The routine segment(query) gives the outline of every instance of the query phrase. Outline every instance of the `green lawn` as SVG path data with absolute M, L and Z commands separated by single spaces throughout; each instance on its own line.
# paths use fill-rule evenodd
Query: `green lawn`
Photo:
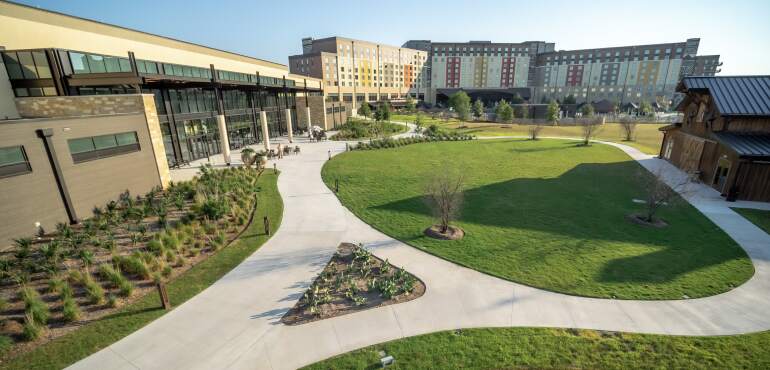
M 326 163 L 322 173 L 324 180 L 330 187 L 337 177 L 340 181 L 339 199 L 357 215 L 388 235 L 443 258 L 498 277 L 554 291 L 586 296 L 631 299 L 676 299 L 714 295 L 741 284 L 753 275 L 753 266 L 744 251 L 719 228 L 688 204 L 664 208 L 659 215 L 671 225 L 661 229 L 640 226 L 627 221 L 624 217 L 642 208 L 631 200 L 644 196 L 637 180 L 641 167 L 620 150 L 607 145 L 579 146 L 571 141 L 507 139 L 483 141 L 426 143 L 392 149 L 347 152 Z M 465 176 L 464 208 L 457 224 L 467 232 L 465 238 L 458 241 L 440 241 L 425 237 L 422 231 L 434 221 L 422 199 L 424 180 L 443 164 L 463 169 Z
M 741 208 L 732 208 L 733 210 L 741 215 L 769 234 L 770 234 L 770 211 L 766 210 L 762 210 Z
M 625 141 L 621 126 L 616 123 L 606 123 L 598 133 L 594 139 L 621 143 L 632 146 L 647 154 L 659 154 L 663 135 L 658 129 L 664 124 L 638 124 L 635 141 Z M 453 119 L 447 121 L 439 119 L 434 120 L 427 116 L 423 116 L 423 126 L 427 127 L 432 124 L 436 124 L 443 129 L 465 134 L 470 134 L 480 136 L 527 136 L 530 125 L 506 124 L 483 122 L 463 122 Z M 568 137 L 573 138 L 582 136 L 581 127 L 571 126 L 544 126 L 540 136 L 547 137 Z M 415 115 L 393 115 L 393 121 L 414 122 Z
M 758 369 L 770 367 L 770 352 L 766 349 L 770 340 L 770 333 L 766 332 L 748 335 L 715 337 L 692 337 L 649 335 L 542 328 L 492 328 L 486 329 L 470 329 L 457 333 L 451 331 L 435 333 L 393 341 L 364 348 L 308 366 L 306 369 L 373 369 L 379 367 L 379 350 L 395 357 L 394 369 L 493 369 L 548 368 L 617 369 L 642 368 L 651 369 Z
M 163 315 L 165 311 L 160 308 L 160 301 L 157 294 L 150 293 L 116 313 L 86 325 L 71 333 L 7 361 L 3 360 L 0 364 L 1 369 L 61 369 L 117 341 Z M 236 266 L 261 246 L 270 237 L 265 235 L 261 220 L 265 215 L 270 218 L 273 230 L 277 230 L 280 224 L 283 212 L 283 205 L 277 187 L 277 174 L 267 169 L 258 182 L 261 189 L 255 220 L 238 240 L 192 268 L 166 286 L 172 306 L 176 307 L 205 289 Z

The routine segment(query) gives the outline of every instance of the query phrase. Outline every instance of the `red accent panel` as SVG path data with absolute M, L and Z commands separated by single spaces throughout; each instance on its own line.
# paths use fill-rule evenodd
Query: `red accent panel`
M 566 86 L 580 86 L 582 83 L 584 65 L 568 65 L 567 72 Z
M 515 75 L 515 65 L 516 57 L 504 57 L 502 61 L 501 76 L 501 81 L 500 83 L 501 87 L 509 87 L 513 85 L 513 79 Z
M 447 57 L 445 83 L 446 87 L 450 87 L 454 88 L 459 87 L 460 71 L 460 57 Z M 455 68 L 457 68 L 457 72 L 455 72 Z

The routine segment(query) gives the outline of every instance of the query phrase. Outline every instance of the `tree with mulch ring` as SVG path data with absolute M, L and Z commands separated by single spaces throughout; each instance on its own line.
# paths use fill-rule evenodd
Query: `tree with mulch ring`
M 281 321 L 288 325 L 297 325 L 381 306 L 406 302 L 422 296 L 425 291 L 424 283 L 403 269 L 391 265 L 388 260 L 383 261 L 362 247 L 349 243 L 342 243 L 328 264 L 293 308 L 282 317 Z
M 437 223 L 431 226 L 424 231 L 425 235 L 432 238 L 444 240 L 457 240 L 462 239 L 464 235 L 464 231 L 456 226 L 450 225 L 451 221 L 456 219 L 459 215 L 463 200 L 463 177 L 460 171 L 450 168 L 448 163 L 444 163 L 438 167 L 435 173 L 429 176 L 425 184 L 424 193 L 424 200 L 426 204 L 431 210 Z

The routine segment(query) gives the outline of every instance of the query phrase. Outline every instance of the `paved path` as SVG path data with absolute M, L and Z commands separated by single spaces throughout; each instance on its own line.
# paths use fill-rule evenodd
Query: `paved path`
M 527 326 L 540 327 L 567 327 L 647 333 L 690 335 L 717 335 L 745 333 L 770 329 L 770 236 L 736 214 L 715 192 L 704 186 L 689 197 L 690 202 L 734 238 L 750 254 L 757 272 L 747 283 L 729 292 L 708 298 L 674 301 L 628 301 L 577 297 L 540 290 L 492 277 L 427 254 L 376 231 L 350 213 L 321 181 L 320 171 L 330 149 L 335 155 L 344 149 L 344 142 L 300 143 L 302 154 L 278 160 L 278 168 L 282 171 L 278 185 L 285 204 L 283 223 L 273 238 L 236 268 L 203 292 L 147 326 L 72 366 L 82 369 L 291 369 L 361 347 L 399 338 L 454 328 Z M 413 301 L 292 327 L 280 324 L 279 319 L 296 302 L 342 241 L 362 242 L 378 256 L 406 269 L 423 280 L 427 287 L 426 295 Z M 648 169 L 663 168 L 672 179 L 682 174 L 668 164 L 625 145 L 608 143 L 623 150 Z M 176 171 L 175 176 L 189 176 L 193 171 Z

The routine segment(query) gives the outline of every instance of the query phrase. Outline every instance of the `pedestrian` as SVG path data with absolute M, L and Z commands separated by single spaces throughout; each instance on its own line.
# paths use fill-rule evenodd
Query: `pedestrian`
M 280 142 L 277 147 L 277 149 L 278 159 L 284 158 L 283 157 L 282 144 L 281 146 Z

